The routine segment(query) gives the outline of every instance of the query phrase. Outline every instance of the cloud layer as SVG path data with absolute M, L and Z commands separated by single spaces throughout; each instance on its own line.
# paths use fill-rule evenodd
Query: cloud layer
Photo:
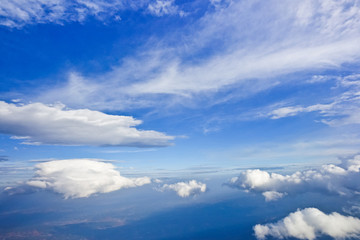
M 341 94 L 338 95 L 330 99 L 326 99 L 327 103 L 323 104 L 319 104 L 319 103 L 307 106 L 295 105 L 297 106 L 287 106 L 278 108 L 271 111 L 268 116 L 273 119 L 277 119 L 286 117 L 295 116 L 303 113 L 316 112 L 322 117 L 322 122 L 331 126 L 335 126 L 351 124 L 360 124 L 360 74 L 353 74 L 342 77 L 335 77 L 337 84 L 334 90 L 342 90 Z M 329 78 L 335 78 L 333 77 L 326 77 Z
M 188 28 L 179 30 L 179 35 L 168 35 L 154 42 L 149 42 L 134 55 L 123 59 L 122 63 L 105 74 L 75 80 L 70 76 L 68 83 L 50 90 L 41 95 L 39 99 L 49 102 L 59 101 L 77 106 L 87 106 L 96 98 L 98 108 L 126 108 L 157 104 L 172 104 L 180 99 L 184 102 L 185 97 L 203 96 L 209 93 L 215 94 L 230 87 L 242 89 L 237 95 L 246 96 L 288 81 L 278 77 L 297 72 L 321 71 L 340 68 L 342 64 L 359 62 L 360 50 L 358 42 L 360 34 L 360 8 L 356 1 L 337 1 L 333 0 L 317 1 L 273 1 L 247 1 L 232 1 L 228 4 L 223 4 L 207 12 Z M 77 92 L 81 93 L 82 98 L 67 100 L 75 86 Z M 94 87 L 93 91 L 86 91 L 89 85 Z M 157 101 L 166 97 L 172 101 Z M 161 3 L 153 6 L 167 6 Z M 107 83 L 97 86 L 97 82 Z M 105 97 L 101 92 L 108 92 Z
M 359 185 L 354 183 L 360 182 L 360 155 L 358 155 L 353 158 L 345 161 L 339 166 L 332 164 L 322 166 L 321 169 L 316 170 L 298 171 L 291 175 L 283 175 L 275 173 L 271 173 L 257 169 L 244 171 L 239 177 L 235 177 L 230 180 L 229 185 L 249 191 L 261 192 L 267 201 L 277 200 L 283 197 L 287 194 L 295 194 L 307 191 L 318 191 L 331 193 L 335 193 L 341 195 L 353 195 L 360 191 Z
M 312 240 L 320 236 L 326 235 L 336 239 L 355 238 L 360 238 L 360 219 L 349 216 L 344 216 L 338 213 L 334 212 L 330 214 L 326 214 L 315 208 L 306 208 L 289 214 L 287 217 L 275 223 L 271 223 L 263 225 L 258 224 L 254 228 L 255 236 L 259 239 L 264 239 L 269 236 L 279 239 L 292 237 L 300 239 L 305 239 Z
M 199 182 L 198 182 L 195 180 L 191 180 L 188 182 L 180 182 L 173 184 L 165 184 L 162 186 L 162 190 L 172 190 L 176 192 L 180 197 L 189 197 L 189 196 L 198 194 L 206 191 L 206 184 Z
M 147 177 L 135 178 L 128 178 L 120 176 L 120 174 L 112 164 L 88 159 L 71 159 L 67 160 L 58 160 L 41 163 L 36 165 L 36 173 L 35 177 L 28 181 L 27 185 L 44 189 L 49 189 L 64 195 L 65 198 L 77 198 L 88 197 L 93 194 L 100 193 L 106 193 L 118 190 L 122 188 L 126 188 L 140 186 L 151 183 L 151 179 Z
M 101 112 L 88 110 L 89 109 L 66 110 L 64 105 L 56 105 L 50 106 L 39 103 L 34 103 L 26 105 L 21 105 L 9 104 L 0 100 L 0 133 L 12 135 L 16 138 L 23 139 L 24 143 L 33 144 L 48 144 L 71 145 L 90 145 L 135 146 L 139 147 L 150 146 L 167 146 L 173 138 L 162 133 L 154 131 L 139 130 L 134 127 L 142 123 L 141 121 L 128 116 L 109 115 Z
M 109 1 L 103 0 L 92 0 L 88 1 L 78 0 L 33 0 L 29 1 L 25 0 L 4 0 L 0 2 L 0 25 L 11 27 L 21 27 L 28 24 L 51 23 L 62 24 L 68 22 L 81 22 L 90 16 L 94 17 L 100 20 L 105 20 L 111 18 L 114 20 L 120 20 L 119 12 L 123 10 L 136 10 L 149 8 L 150 13 L 156 16 L 160 16 L 168 14 L 173 14 L 177 13 L 177 8 L 174 4 L 174 1 L 166 0 L 161 1 L 159 0 L 154 1 L 150 0 L 133 1 L 123 0 L 113 0 Z

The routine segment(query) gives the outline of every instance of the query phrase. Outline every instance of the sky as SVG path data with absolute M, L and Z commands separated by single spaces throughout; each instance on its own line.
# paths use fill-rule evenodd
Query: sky
M 0 5 L 0 214 L 0 239 L 116 239 L 180 239 L 327 239 L 360 238 L 360 207 L 359 203 L 360 155 L 360 1 L 356 0 L 251 0 L 142 0 L 138 1 L 118 0 L 1 0 Z

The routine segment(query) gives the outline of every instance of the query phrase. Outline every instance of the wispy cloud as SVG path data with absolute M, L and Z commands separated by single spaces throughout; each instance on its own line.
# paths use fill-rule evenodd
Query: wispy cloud
M 27 182 L 27 185 L 34 187 L 45 189 L 49 189 L 64 195 L 65 198 L 77 198 L 88 197 L 91 195 L 98 193 L 106 193 L 118 190 L 122 188 L 136 187 L 151 183 L 151 179 L 147 177 L 135 178 L 128 178 L 120 176 L 120 174 L 112 164 L 88 159 L 70 159 L 66 160 L 58 160 L 40 163 L 35 166 L 36 170 L 36 176 Z
M 184 15 L 185 13 L 181 11 L 178 10 L 178 6 L 176 5 L 174 0 L 157 0 L 153 2 L 151 2 L 148 6 L 148 10 L 150 13 L 151 14 L 156 16 L 171 15 L 177 14 Z
M 336 96 L 329 99 L 322 100 L 329 102 L 325 104 L 318 103 L 304 107 L 299 105 L 295 106 L 287 106 L 278 108 L 271 111 L 268 116 L 273 119 L 277 119 L 286 117 L 295 116 L 303 113 L 316 112 L 322 117 L 322 122 L 329 125 L 334 126 L 344 125 L 351 124 L 360 124 L 360 74 L 354 74 L 343 77 L 337 77 L 337 85 L 336 90 L 339 90 L 341 87 L 342 92 Z
M 279 239 L 287 238 L 291 237 L 292 238 L 305 239 L 312 240 L 318 237 L 325 236 L 329 236 L 335 239 L 356 238 L 360 238 L 360 219 L 349 216 L 344 216 L 336 212 L 326 214 L 316 208 L 306 208 L 289 214 L 287 217 L 275 223 L 270 223 L 263 225 L 258 224 L 254 228 L 255 235 L 257 239 L 265 239 L 267 236 Z
M 242 95 L 252 94 L 282 83 L 278 77 L 296 72 L 311 71 L 320 71 L 337 68 L 341 68 L 342 64 L 358 62 L 360 54 L 360 47 L 358 43 L 360 32 L 360 20 L 359 7 L 355 2 L 326 0 L 328 1 L 292 1 L 280 2 L 273 0 L 265 3 L 256 1 L 235 1 L 208 12 L 193 25 L 177 34 L 170 35 L 158 40 L 157 45 L 152 42 L 140 49 L 138 54 L 124 59 L 121 65 L 114 67 L 112 71 L 95 77 L 84 77 L 75 80 L 71 78 L 68 83 L 44 94 L 39 98 L 49 102 L 58 100 L 75 105 L 88 106 L 94 98 L 98 99 L 97 105 L 92 107 L 104 108 L 105 104 L 118 108 L 139 107 L 159 104 L 159 99 L 168 99 L 162 104 L 171 104 L 185 98 L 202 96 L 209 93 L 213 94 L 230 86 L 243 89 Z M 93 91 L 83 91 L 82 97 L 75 101 L 66 99 L 75 86 L 83 87 L 94 86 Z M 107 92 L 107 96 L 101 96 L 100 92 Z M 86 84 L 75 85 L 81 81 Z M 180 39 L 174 44 L 174 38 Z M 101 85 L 96 82 L 107 83 Z
M 101 145 L 124 146 L 146 147 L 153 146 L 167 146 L 172 137 L 159 132 L 148 130 L 139 130 L 134 127 L 142 123 L 141 121 L 129 116 L 108 115 L 101 112 L 84 109 L 72 110 L 66 109 L 64 105 L 59 104 L 50 106 L 39 103 L 33 103 L 25 105 L 16 105 L 0 101 L 0 132 L 4 134 L 10 134 L 14 138 L 23 140 L 27 144 L 47 144 L 70 145 L 93 145 L 97 146 Z
M 151 14 L 157 16 L 161 16 L 169 14 L 175 14 L 179 11 L 174 1 L 144 0 L 139 1 L 117 0 L 105 1 L 107 0 L 92 0 L 88 1 L 82 0 L 77 0 L 73 1 L 67 0 L 33 0 L 29 1 L 23 0 L 5 0 L 0 2 L 0 25 L 18 28 L 30 24 L 48 23 L 63 24 L 67 22 L 82 22 L 88 17 L 94 17 L 102 21 L 111 19 L 116 21 L 121 19 L 120 15 L 122 10 L 144 10 L 149 8 Z

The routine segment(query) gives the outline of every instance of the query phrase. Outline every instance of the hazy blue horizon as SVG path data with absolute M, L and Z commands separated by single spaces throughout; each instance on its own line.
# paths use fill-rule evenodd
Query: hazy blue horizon
M 0 7 L 0 239 L 258 239 L 360 239 L 360 0 L 197 0 L 189 1 L 167 0 L 31 0 L 2 0 Z

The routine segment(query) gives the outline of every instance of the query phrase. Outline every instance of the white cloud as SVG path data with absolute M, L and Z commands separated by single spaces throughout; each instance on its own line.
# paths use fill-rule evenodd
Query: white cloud
M 72 145 L 102 145 L 125 146 L 164 146 L 169 145 L 169 140 L 174 138 L 159 132 L 148 130 L 139 130 L 134 127 L 142 123 L 141 121 L 129 116 L 110 115 L 100 112 L 86 109 L 70 110 L 65 109 L 65 106 L 60 104 L 51 106 L 40 103 L 33 103 L 25 105 L 21 105 L 9 104 L 0 100 L 0 132 L 4 134 L 9 134 L 16 137 L 13 138 L 22 139 L 29 144 L 49 144 Z
M 151 14 L 156 16 L 171 15 L 175 14 L 178 12 L 178 8 L 175 4 L 174 0 L 156 0 L 156 1 L 151 3 L 148 5 L 148 9 Z
M 83 22 L 88 16 L 92 16 L 101 20 L 108 18 L 112 18 L 115 20 L 121 19 L 117 14 L 123 10 L 136 10 L 144 8 L 150 4 L 155 6 L 154 9 L 158 14 L 153 15 L 159 15 L 172 14 L 177 9 L 172 0 L 170 5 L 166 3 L 168 1 L 161 1 L 157 0 L 155 3 L 151 0 L 130 1 L 126 0 L 113 0 L 109 1 L 103 0 L 2 0 L 0 3 L 0 25 L 11 27 L 21 27 L 27 24 L 50 23 L 62 24 L 68 22 Z M 164 4 L 159 6 L 159 2 Z
M 120 176 L 120 174 L 112 164 L 88 159 L 70 159 L 66 160 L 58 160 L 40 163 L 35 166 L 36 170 L 36 174 L 35 177 L 28 181 L 27 184 L 34 187 L 52 190 L 58 193 L 63 194 L 65 198 L 77 198 L 88 197 L 93 194 L 100 193 L 106 193 L 118 190 L 122 188 L 126 188 L 140 186 L 151 183 L 151 179 L 147 177 L 135 178 L 128 178 Z
M 354 238 L 360 238 L 360 219 L 349 216 L 344 216 L 338 213 L 334 212 L 330 214 L 326 214 L 315 208 L 306 208 L 289 214 L 287 217 L 275 223 L 271 223 L 263 225 L 257 224 L 259 225 L 254 226 L 255 237 L 259 239 L 264 239 L 269 236 L 279 239 L 287 238 L 291 237 L 295 238 L 312 240 L 323 235 L 337 239 Z
M 358 62 L 360 51 L 358 41 L 360 34 L 360 8 L 355 2 L 331 0 L 310 2 L 300 0 L 280 2 L 276 0 L 266 1 L 252 1 L 232 1 L 208 12 L 190 27 L 175 33 L 149 43 L 141 48 L 137 55 L 123 59 L 123 64 L 113 68 L 113 70 L 100 76 L 85 78 L 87 83 L 103 82 L 103 86 L 97 86 L 95 91 L 85 92 L 80 100 L 72 101 L 66 99 L 73 86 L 71 82 L 41 95 L 39 99 L 51 102 L 57 101 L 86 107 L 96 99 L 104 104 L 97 104 L 98 108 L 122 108 L 147 106 L 157 104 L 172 104 L 184 101 L 185 97 L 202 96 L 206 93 L 213 93 L 234 85 L 243 91 L 237 95 L 246 96 L 272 87 L 281 83 L 278 77 L 295 72 L 333 69 L 341 68 L 341 64 Z M 164 6 L 169 1 L 160 1 L 153 6 Z M 166 97 L 171 100 L 165 101 L 155 101 Z M 107 92 L 107 96 L 101 96 L 101 92 Z
M 292 106 L 288 107 L 284 107 L 273 110 L 270 114 L 271 118 L 273 119 L 277 119 L 285 117 L 294 116 L 300 113 L 305 112 L 311 112 L 318 111 L 322 113 L 324 113 L 333 108 L 333 104 L 315 104 L 317 105 L 313 105 L 306 107 L 297 106 L 293 107 Z
M 330 103 L 324 104 L 318 104 L 310 105 L 306 107 L 302 106 L 291 106 L 281 107 L 273 110 L 267 115 L 273 119 L 277 119 L 286 117 L 295 116 L 301 113 L 316 112 L 322 117 L 322 122 L 331 126 L 337 126 L 351 124 L 360 124 L 360 74 L 354 74 L 343 77 L 336 77 L 338 84 L 338 86 L 334 89 L 338 91 L 342 89 L 341 93 L 331 99 L 326 100 Z
M 267 191 L 262 193 L 262 194 L 265 198 L 265 201 L 275 201 L 281 198 L 285 195 L 286 195 L 286 193 L 282 193 L 274 191 Z
M 232 186 L 240 188 L 249 191 L 261 192 L 267 201 L 272 200 L 276 200 L 282 197 L 286 194 L 295 194 L 310 191 L 316 191 L 334 193 L 341 195 L 353 195 L 360 191 L 360 187 L 353 183 L 360 181 L 360 176 L 359 172 L 360 166 L 360 155 L 358 155 L 353 158 L 345 161 L 341 165 L 337 166 L 332 164 L 322 166 L 321 169 L 315 170 L 298 171 L 290 175 L 283 175 L 275 173 L 271 173 L 257 169 L 251 170 L 247 170 L 241 173 L 239 177 L 232 178 L 229 183 Z
M 192 180 L 188 182 L 180 182 L 173 184 L 165 184 L 162 186 L 162 190 L 166 190 L 166 189 L 175 191 L 181 197 L 189 197 L 189 196 L 198 194 L 206 191 L 206 184 L 199 182 L 196 181 L 196 180 Z

